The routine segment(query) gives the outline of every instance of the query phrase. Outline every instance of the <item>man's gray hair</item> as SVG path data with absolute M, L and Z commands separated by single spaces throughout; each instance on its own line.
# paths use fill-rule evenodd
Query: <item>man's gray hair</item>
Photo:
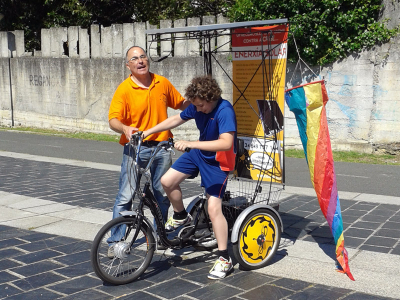
M 139 46 L 129 46 L 129 47 L 126 51 L 126 53 L 125 58 L 127 62 L 128 57 L 127 56 L 129 51 L 133 48 L 140 48 L 147 56 L 146 50 Z

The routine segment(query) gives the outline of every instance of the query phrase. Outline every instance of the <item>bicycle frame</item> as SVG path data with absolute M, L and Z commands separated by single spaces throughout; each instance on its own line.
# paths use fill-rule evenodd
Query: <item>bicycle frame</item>
M 139 156 L 142 143 L 141 131 L 132 136 L 130 143 L 135 151 L 131 167 L 128 173 L 136 178 L 127 178 L 136 184 L 131 197 L 132 203 L 138 197 L 138 205 L 132 205 L 131 209 L 120 213 L 121 217 L 114 218 L 102 227 L 94 239 L 91 251 L 91 260 L 94 271 L 102 280 L 114 284 L 125 284 L 133 281 L 143 274 L 151 262 L 153 255 L 159 244 L 174 249 L 193 246 L 195 249 L 204 250 L 216 249 L 218 243 L 212 229 L 211 221 L 207 213 L 206 203 L 207 199 L 206 195 L 196 197 L 186 208 L 193 218 L 191 223 L 182 227 L 172 239 L 168 237 L 160 207 L 150 188 L 151 175 L 149 169 L 157 154 L 163 147 L 167 150 L 173 147 L 173 140 L 160 142 L 152 151 L 147 164 L 144 168 L 139 165 Z M 233 199 L 246 197 L 245 193 L 239 197 L 231 198 L 231 194 L 227 192 L 222 200 L 222 211 L 228 223 L 228 228 L 232 227 L 231 238 L 234 255 L 241 266 L 247 270 L 251 270 L 266 266 L 271 260 L 277 251 L 281 237 L 282 229 L 282 221 L 277 211 L 265 204 L 248 205 L 248 203 L 237 202 Z M 155 220 L 157 231 L 144 213 L 144 206 L 148 207 Z M 140 183 L 142 174 L 146 179 L 141 189 Z
M 121 216 L 136 216 L 136 223 L 135 225 L 136 231 L 130 243 L 131 247 L 136 239 L 143 221 L 152 229 L 153 233 L 157 233 L 162 243 L 167 247 L 180 249 L 186 246 L 190 246 L 196 243 L 197 239 L 193 236 L 197 229 L 201 213 L 203 212 L 206 217 L 205 207 L 206 197 L 204 196 L 199 199 L 199 208 L 194 218 L 193 225 L 184 228 L 179 232 L 178 236 L 173 239 L 168 239 L 161 211 L 155 198 L 150 188 L 151 175 L 149 169 L 156 155 L 163 147 L 168 148 L 173 147 L 173 140 L 160 142 L 153 151 L 145 168 L 140 168 L 139 163 L 139 154 L 142 143 L 141 132 L 137 132 L 132 137 L 130 143 L 135 149 L 135 182 L 135 190 L 132 195 L 132 202 L 136 194 L 139 199 L 139 204 L 135 210 L 120 212 Z M 150 210 L 155 220 L 157 227 L 157 232 L 155 231 L 154 227 L 144 214 L 144 206 L 147 206 Z M 143 174 L 146 179 L 142 192 L 140 189 L 140 181 Z M 209 221 L 208 223 L 207 221 L 208 229 L 210 229 Z M 182 231 L 189 228 L 186 232 Z M 134 143 L 138 143 L 135 147 Z

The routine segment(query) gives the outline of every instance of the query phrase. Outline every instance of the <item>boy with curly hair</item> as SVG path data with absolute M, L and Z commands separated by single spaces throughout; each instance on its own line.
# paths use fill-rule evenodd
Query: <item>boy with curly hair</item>
M 168 171 L 161 177 L 161 183 L 173 207 L 174 212 L 165 225 L 166 231 L 172 231 L 191 222 L 192 218 L 183 205 L 180 183 L 190 177 L 196 177 L 200 171 L 201 177 L 201 183 L 205 188 L 208 201 L 208 212 L 218 244 L 218 258 L 207 277 L 211 279 L 222 279 L 233 269 L 232 261 L 227 251 L 228 235 L 228 226 L 222 211 L 222 199 L 225 192 L 229 172 L 233 170 L 235 165 L 236 141 L 237 126 L 235 113 L 230 102 L 221 98 L 222 91 L 215 80 L 209 76 L 195 77 L 186 89 L 185 98 L 192 103 L 181 113 L 171 117 L 150 129 L 143 132 L 144 137 L 159 132 L 175 128 L 193 118 L 200 133 L 199 141 L 175 141 L 175 148 L 183 152 L 188 148 L 192 149 L 182 154 Z

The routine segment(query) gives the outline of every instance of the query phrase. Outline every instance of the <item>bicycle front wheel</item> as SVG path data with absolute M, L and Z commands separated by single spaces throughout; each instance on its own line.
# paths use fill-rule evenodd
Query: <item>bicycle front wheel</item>
M 233 245 L 233 251 L 236 258 L 244 270 L 254 270 L 266 266 L 274 256 L 278 249 L 281 237 L 281 228 L 279 220 L 275 213 L 268 209 L 261 208 L 251 212 L 245 219 L 240 228 L 238 242 Z
M 91 251 L 91 260 L 93 268 L 98 277 L 104 281 L 115 285 L 126 284 L 132 282 L 145 272 L 151 261 L 155 250 L 155 241 L 150 228 L 144 223 L 141 224 L 136 239 L 132 241 L 137 230 L 136 217 L 119 217 L 112 220 L 103 226 L 96 236 L 93 243 Z

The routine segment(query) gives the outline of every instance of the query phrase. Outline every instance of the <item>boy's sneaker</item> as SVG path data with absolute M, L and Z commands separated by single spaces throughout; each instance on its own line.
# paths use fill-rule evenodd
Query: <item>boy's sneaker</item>
M 177 220 L 175 219 L 171 216 L 166 223 L 165 226 L 166 231 L 169 232 L 176 230 L 179 227 L 183 225 L 189 224 L 192 220 L 192 216 L 188 213 L 187 217 L 186 218 L 181 220 Z
M 226 277 L 229 272 L 233 269 L 233 267 L 231 259 L 227 260 L 221 256 L 215 262 L 213 267 L 210 271 L 208 275 L 209 280 L 210 279 L 222 279 Z

